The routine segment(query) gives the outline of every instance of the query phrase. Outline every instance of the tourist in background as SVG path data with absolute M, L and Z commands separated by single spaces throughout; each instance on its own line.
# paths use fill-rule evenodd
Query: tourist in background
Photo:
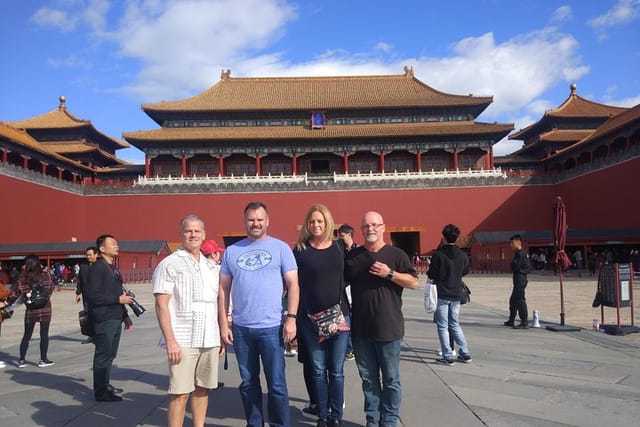
M 342 244 L 344 248 L 345 258 L 348 251 L 359 246 L 353 240 L 354 229 L 351 225 L 347 224 L 342 224 L 338 230 L 338 242 Z M 355 359 L 355 355 L 353 349 L 352 341 L 350 332 L 347 334 L 349 335 L 346 353 L 345 358 L 350 361 Z M 346 284 L 346 294 L 349 305 L 351 308 L 352 301 L 351 292 L 351 288 L 348 282 Z
M 88 310 L 84 289 L 88 287 L 89 274 L 89 270 L 92 264 L 97 260 L 99 252 L 95 246 L 90 246 L 85 251 L 87 259 L 87 263 L 83 263 L 79 265 L 79 271 L 77 277 L 76 292 L 76 304 L 82 300 L 84 310 Z M 93 337 L 88 337 L 80 343 L 85 344 L 93 342 Z
M 509 319 L 503 323 L 506 326 L 510 326 L 516 329 L 528 329 L 528 310 L 525 295 L 525 291 L 528 281 L 527 276 L 531 269 L 529 258 L 523 249 L 522 237 L 518 234 L 514 234 L 510 239 L 510 245 L 514 252 L 514 257 L 511 263 L 511 268 L 513 276 L 513 286 L 511 295 L 509 301 Z M 516 325 L 515 321 L 517 314 L 520 319 L 520 323 Z
M 101 257 L 90 267 L 88 281 L 89 285 L 85 290 L 85 295 L 95 333 L 93 339 L 95 347 L 93 362 L 93 379 L 94 397 L 96 401 L 107 402 L 121 401 L 122 397 L 118 396 L 123 390 L 110 384 L 111 368 L 117 355 L 123 323 L 126 331 L 132 329 L 133 325 L 125 306 L 132 303 L 133 297 L 124 293 L 122 276 L 116 265 L 116 261 L 119 251 L 118 243 L 112 235 L 105 234 L 97 237 L 96 244 Z
M 453 349 L 450 343 L 450 335 L 453 334 L 454 341 L 459 347 L 457 359 L 465 364 L 472 361 L 464 334 L 459 322 L 459 312 L 463 286 L 462 277 L 468 273 L 470 266 L 469 258 L 456 244 L 460 234 L 459 228 L 452 224 L 443 227 L 442 234 L 444 241 L 433 254 L 427 274 L 437 286 L 438 298 L 435 317 L 442 356 L 437 362 L 447 365 L 455 365 Z
M 30 308 L 26 306 L 24 321 L 24 333 L 21 341 L 19 350 L 20 354 L 16 364 L 19 368 L 27 367 L 26 356 L 29 345 L 36 323 L 40 323 L 40 360 L 37 365 L 40 368 L 51 366 L 56 364 L 48 359 L 49 335 L 49 329 L 52 316 L 52 307 L 50 298 L 42 308 Z M 24 266 L 11 295 L 7 300 L 8 305 L 12 304 L 21 297 L 24 304 L 28 294 L 32 291 L 33 286 L 42 284 L 51 296 L 54 288 L 54 285 L 49 274 L 43 272 L 40 260 L 37 255 L 32 254 L 25 256 Z

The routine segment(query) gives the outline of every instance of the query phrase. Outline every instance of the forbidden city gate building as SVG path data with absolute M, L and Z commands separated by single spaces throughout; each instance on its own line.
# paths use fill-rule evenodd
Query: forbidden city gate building
M 513 124 L 480 123 L 474 120 L 492 103 L 492 97 L 460 96 L 440 92 L 415 79 L 412 68 L 405 68 L 405 74 L 386 76 L 262 78 L 232 78 L 229 70 L 222 73 L 221 80 L 203 93 L 185 100 L 142 105 L 143 110 L 160 125 L 160 129 L 125 133 L 124 138 L 145 153 L 145 177 L 190 176 L 296 175 L 321 176 L 341 174 L 493 169 L 492 146 L 513 129 Z

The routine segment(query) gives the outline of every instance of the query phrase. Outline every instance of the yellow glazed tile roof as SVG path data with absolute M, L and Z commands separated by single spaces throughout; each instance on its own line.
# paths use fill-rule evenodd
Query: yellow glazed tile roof
M 27 119 L 12 122 L 8 123 L 15 128 L 30 130 L 28 129 L 69 129 L 87 127 L 97 134 L 113 143 L 118 148 L 126 148 L 130 147 L 127 143 L 108 136 L 100 132 L 92 125 L 91 121 L 79 119 L 67 110 L 65 97 L 61 96 L 59 107 L 47 113 Z
M 359 108 L 394 107 L 442 107 L 491 104 L 493 97 L 477 97 L 470 95 L 453 95 L 438 91 L 415 78 L 412 69 L 405 68 L 405 74 L 399 75 L 367 76 L 244 78 L 230 77 L 230 73 L 224 73 L 220 81 L 200 94 L 184 100 L 141 105 L 146 112 L 199 111 L 313 110 Z
M 242 140 L 305 139 L 311 140 L 328 139 L 374 137 L 427 136 L 444 135 L 469 135 L 502 133 L 506 134 L 513 129 L 513 124 L 498 124 L 480 123 L 472 121 L 458 122 L 416 123 L 407 124 L 345 125 L 328 126 L 323 129 L 312 129 L 308 126 L 227 127 L 166 128 L 125 133 L 122 136 L 130 141 L 182 141 L 205 140 Z
M 23 130 L 15 128 L 9 124 L 0 121 L 0 138 L 4 138 L 39 152 L 45 155 L 86 170 L 88 171 L 92 171 L 92 169 L 81 163 L 61 155 L 49 149 L 34 139 Z

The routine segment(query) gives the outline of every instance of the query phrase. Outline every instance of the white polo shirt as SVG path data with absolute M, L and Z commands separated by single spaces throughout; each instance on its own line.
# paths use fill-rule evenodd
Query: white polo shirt
M 155 270 L 152 278 L 154 294 L 172 294 L 169 304 L 169 308 L 173 332 L 179 345 L 185 348 L 208 348 L 220 346 L 220 337 L 217 313 L 217 300 L 219 284 L 219 266 L 201 255 L 198 263 L 188 252 L 181 248 L 162 260 Z

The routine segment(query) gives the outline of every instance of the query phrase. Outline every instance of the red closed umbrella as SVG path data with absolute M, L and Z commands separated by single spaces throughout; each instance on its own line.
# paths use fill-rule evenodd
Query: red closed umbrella
M 565 247 L 567 230 L 567 225 L 566 208 L 561 196 L 556 196 L 553 207 L 553 234 L 555 253 L 554 259 L 556 271 L 558 273 L 560 282 L 560 297 L 561 303 L 560 324 L 561 328 L 547 327 L 551 330 L 579 330 L 579 328 L 569 327 L 565 327 L 564 293 L 563 292 L 563 271 L 567 269 L 571 265 L 571 261 L 565 251 Z

